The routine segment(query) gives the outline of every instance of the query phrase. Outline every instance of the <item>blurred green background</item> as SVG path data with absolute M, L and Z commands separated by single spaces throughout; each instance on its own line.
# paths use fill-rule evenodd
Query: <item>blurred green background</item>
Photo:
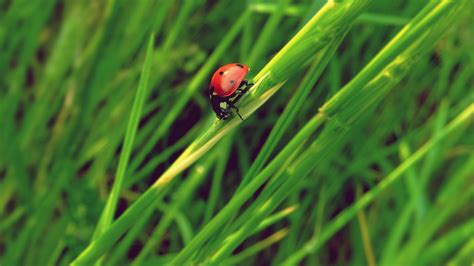
M 207 87 L 214 70 L 227 63 L 240 62 L 252 67 L 248 79 L 252 79 L 270 60 L 326 2 L 318 0 L 246 1 L 163 0 L 147 1 L 110 0 L 106 1 L 0 0 L 0 199 L 0 265 L 68 265 L 90 243 L 115 179 L 128 124 L 144 63 L 148 39 L 154 31 L 148 84 L 135 138 L 129 162 L 123 170 L 124 179 L 115 215 L 120 216 L 175 161 L 185 148 L 214 123 L 215 118 L 207 98 Z M 453 24 L 416 63 L 370 115 L 365 116 L 363 126 L 351 134 L 336 156 L 319 161 L 315 168 L 280 204 L 273 221 L 243 241 L 220 263 L 250 265 L 279 264 L 306 247 L 309 251 L 299 262 L 305 265 L 393 265 L 403 255 L 413 265 L 465 264 L 474 262 L 474 169 L 472 116 L 469 126 L 436 143 L 421 160 L 404 171 L 401 178 L 384 191 L 366 208 L 359 208 L 351 220 L 317 249 L 311 250 L 311 241 L 340 213 L 373 188 L 425 143 L 442 132 L 444 127 L 473 102 L 474 74 L 472 3 L 467 0 L 466 8 L 452 19 Z M 117 241 L 100 261 L 107 265 L 139 264 L 146 265 L 166 264 L 231 200 L 283 111 L 308 73 L 309 65 L 301 71 L 293 73 L 279 91 L 189 168 L 180 174 L 156 203 L 153 212 L 143 212 L 129 234 Z M 406 24 L 431 1 L 376 1 L 357 18 L 305 99 L 271 154 L 272 159 L 314 115 L 321 106 L 359 73 Z M 221 242 L 211 239 L 196 257 L 198 262 L 211 254 Z M 260 188 L 251 199 L 258 199 Z

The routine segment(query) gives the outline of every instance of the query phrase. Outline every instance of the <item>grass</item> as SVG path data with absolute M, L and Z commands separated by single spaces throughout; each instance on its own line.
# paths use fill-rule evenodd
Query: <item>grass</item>
M 120 193 L 123 189 L 124 178 L 126 169 L 129 161 L 132 149 L 145 99 L 147 96 L 148 82 L 150 74 L 151 59 L 153 48 L 154 35 L 151 35 L 148 44 L 146 58 L 140 80 L 136 95 L 132 108 L 124 139 L 124 145 L 122 149 L 117 169 L 116 177 L 109 197 L 102 213 L 102 215 L 95 232 L 95 235 L 100 235 L 109 227 L 112 222 L 114 214 L 116 210 Z
M 473 154 L 472 129 L 474 76 L 471 27 L 468 22 L 474 7 L 469 1 L 409 1 L 386 3 L 370 0 L 261 2 L 219 1 L 211 4 L 200 1 L 146 1 L 134 4 L 121 0 L 92 3 L 50 0 L 40 5 L 15 0 L 1 2 L 0 67 L 4 74 L 0 81 L 0 111 L 2 118 L 0 138 L 0 264 L 21 265 L 159 264 L 316 264 L 425 265 L 453 263 L 468 264 L 474 260 L 472 190 Z M 213 69 L 230 61 L 250 64 L 249 79 L 256 84 L 238 104 L 245 121 L 232 117 L 224 122 L 216 120 L 207 101 L 206 86 Z

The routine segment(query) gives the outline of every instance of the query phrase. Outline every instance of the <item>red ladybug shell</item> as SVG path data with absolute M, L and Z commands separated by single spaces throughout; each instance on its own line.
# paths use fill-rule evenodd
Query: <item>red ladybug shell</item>
M 227 97 L 233 94 L 238 88 L 240 84 L 246 75 L 249 71 L 249 67 L 247 65 L 236 63 L 227 64 L 219 68 L 214 74 L 211 80 L 210 89 L 214 91 L 218 95 L 222 97 Z

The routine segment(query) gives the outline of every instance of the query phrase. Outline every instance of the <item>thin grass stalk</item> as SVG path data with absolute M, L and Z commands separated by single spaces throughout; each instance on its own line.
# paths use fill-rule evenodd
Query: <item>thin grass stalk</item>
M 142 219 L 134 225 L 118 244 L 110 253 L 110 255 L 107 255 L 104 265 L 118 265 L 122 258 L 126 258 L 127 252 L 133 244 L 133 243 L 137 238 L 144 230 L 152 216 L 157 210 L 157 208 L 150 207 L 150 208 L 144 210 L 141 215 Z
M 110 228 L 95 240 L 89 244 L 83 252 L 76 258 L 72 261 L 71 265 L 88 265 L 92 263 L 110 249 L 129 227 L 137 222 L 137 217 L 141 217 L 141 214 L 148 208 L 152 208 L 154 203 L 161 198 L 162 198 L 166 191 L 164 187 L 159 189 L 152 189 L 148 190 L 134 202 L 134 206 L 138 206 L 141 208 L 128 208 L 126 212 L 119 217 L 116 221 L 111 224 Z
M 250 234 L 254 235 L 271 226 L 283 219 L 286 218 L 297 210 L 298 206 L 291 206 L 269 216 L 255 226 L 252 230 Z M 194 260 L 197 261 L 204 261 L 212 252 L 217 247 L 228 242 L 229 238 L 225 239 L 221 238 L 215 239 L 210 240 L 207 245 L 202 247 L 198 254 L 196 256 Z
M 394 37 L 360 73 L 345 86 L 345 90 L 341 90 L 338 94 L 325 104 L 321 109 L 330 116 L 346 106 L 350 102 L 353 91 L 357 90 L 362 87 L 370 81 L 371 77 L 373 77 L 385 67 L 387 63 L 396 57 L 422 34 L 427 32 L 428 28 L 432 26 L 439 18 L 443 16 L 448 9 L 452 7 L 453 4 L 449 2 L 443 2 L 439 5 L 433 1 L 428 4 L 415 18 Z M 434 13 L 430 11 L 435 10 Z
M 474 219 L 470 219 L 469 221 L 462 224 L 456 227 L 448 232 L 443 236 L 437 239 L 430 244 L 426 249 L 421 256 L 417 261 L 424 265 L 429 265 L 434 263 L 437 261 L 445 261 L 447 256 L 457 250 L 463 243 L 467 243 L 470 237 L 474 236 Z
M 300 144 L 304 140 L 312 134 L 315 130 L 321 126 L 325 119 L 323 116 L 317 115 L 303 128 L 300 132 L 265 169 L 244 188 L 242 189 L 240 193 L 235 194 L 228 204 L 203 228 L 184 249 L 180 251 L 173 261 L 172 264 L 180 264 L 185 263 L 198 248 L 208 239 L 214 234 L 214 231 L 224 224 L 227 219 L 235 213 L 240 207 L 271 175 L 287 158 Z
M 466 206 L 466 204 L 474 199 L 474 189 L 465 189 L 466 185 L 472 178 L 471 175 L 473 167 L 472 168 L 468 163 L 467 166 L 462 168 L 453 175 L 438 194 L 434 205 L 439 206 L 444 206 L 444 208 L 436 209 L 431 209 L 430 213 L 426 215 L 423 226 L 419 230 L 415 232 L 405 245 L 398 253 L 401 256 L 396 258 L 396 261 L 402 263 L 406 262 L 417 263 L 420 257 L 418 255 L 428 244 L 430 240 L 434 237 L 436 233 L 454 214 L 458 210 Z M 465 188 L 462 194 L 458 193 Z M 470 106 L 474 108 L 474 104 Z M 452 138 L 456 139 L 456 135 Z M 471 111 L 471 116 L 474 115 Z
M 177 211 L 187 202 L 210 169 L 216 157 L 211 155 L 204 158 L 203 162 L 198 162 L 192 170 L 190 175 L 186 179 L 177 189 L 169 206 L 152 233 L 150 238 L 135 259 L 136 260 L 132 263 L 140 265 L 149 253 L 161 240 L 162 235 L 176 217 Z M 146 218 L 139 221 L 140 226 L 135 225 L 120 243 L 117 248 L 108 259 L 106 265 L 114 265 L 118 264 L 121 258 L 125 257 L 124 255 L 138 235 L 138 234 L 143 232 L 143 228 L 148 222 L 150 218 Z M 155 208 L 151 208 L 143 215 L 150 215 L 155 211 Z
M 289 230 L 285 228 L 278 231 L 273 234 L 265 239 L 255 244 L 236 255 L 229 258 L 223 262 L 223 265 L 237 265 L 243 261 L 244 260 L 252 256 L 253 255 L 257 254 L 263 250 L 276 243 L 277 243 L 287 236 Z
M 272 129 L 268 137 L 249 170 L 245 175 L 238 187 L 237 192 L 242 187 L 247 184 L 250 179 L 258 172 L 259 172 L 270 156 L 288 128 L 291 126 L 292 122 L 300 110 L 304 102 L 313 88 L 330 59 L 333 55 L 340 42 L 345 35 L 345 33 L 334 40 L 328 49 L 324 49 L 317 54 L 314 61 L 300 87 L 299 87 Z
M 447 265 L 468 265 L 473 262 L 472 261 L 472 254 L 474 254 L 474 237 L 471 237 L 469 241 L 453 256 L 453 258 L 448 261 Z
M 210 259 L 210 264 L 217 264 L 221 263 L 226 258 L 230 256 L 234 249 L 244 241 L 254 230 L 255 224 L 264 217 L 267 216 L 285 199 L 284 194 L 289 194 L 295 191 L 298 187 L 294 185 L 294 182 L 286 182 L 280 186 L 277 191 L 272 194 L 272 198 L 266 202 L 258 209 L 254 211 L 251 218 L 236 232 L 228 237 L 219 249 L 214 253 Z M 282 172 L 282 176 L 285 176 Z
M 221 188 L 222 188 L 222 179 L 224 175 L 227 164 L 229 160 L 230 152 L 232 145 L 232 141 L 235 135 L 235 131 L 228 136 L 223 139 L 221 147 L 222 147 L 219 152 L 221 155 L 217 160 L 217 164 L 214 170 L 212 178 L 211 189 L 207 203 L 206 209 L 203 220 L 203 224 L 206 224 L 210 220 L 213 215 L 215 207 L 217 206 Z
M 410 227 L 411 223 L 412 216 L 414 212 L 415 205 L 411 204 L 405 207 L 403 211 L 399 216 L 399 218 L 395 221 L 393 229 L 387 238 L 388 239 L 382 250 L 382 254 L 379 259 L 380 265 L 387 265 L 393 262 L 397 256 L 397 252 L 402 242 L 405 235 Z
M 367 261 L 367 265 L 370 266 L 375 266 L 377 265 L 373 250 L 373 245 L 370 236 L 369 228 L 367 224 L 367 220 L 366 215 L 363 210 L 359 210 L 357 213 L 357 218 L 360 232 L 364 250 L 364 253 Z M 356 193 L 356 200 L 360 199 L 361 190 L 361 186 L 357 184 Z
M 438 157 L 440 152 L 438 148 L 429 153 L 420 170 L 420 175 L 419 179 L 420 179 L 423 186 L 425 187 L 429 181 L 431 171 L 434 167 L 435 162 L 435 158 Z M 443 101 L 437 114 L 433 130 L 433 134 L 437 134 L 446 123 L 447 119 L 448 108 L 448 102 Z
M 138 130 L 138 124 L 141 116 L 141 112 L 147 95 L 153 49 L 154 38 L 154 34 L 152 33 L 149 39 L 144 62 L 142 73 L 131 112 L 125 135 L 123 148 L 121 152 L 114 182 L 109 196 L 93 236 L 92 240 L 94 240 L 104 231 L 110 226 L 114 217 L 120 193 L 121 193 L 125 177 L 126 168 L 127 168 L 132 150 L 135 137 Z
M 282 175 L 295 159 L 300 155 L 300 151 L 302 150 L 305 143 L 303 142 L 293 151 L 279 167 L 275 173 L 273 178 L 268 181 L 267 184 L 259 197 L 239 216 L 237 220 L 233 221 L 235 217 L 234 216 L 227 218 L 228 222 L 234 221 L 227 224 L 227 226 L 220 230 L 221 232 L 211 239 L 209 239 L 207 244 L 200 249 L 198 255 L 193 259 L 196 261 L 203 261 L 213 254 L 223 249 L 227 249 L 230 242 L 234 236 L 234 232 L 242 228 L 244 224 L 248 224 L 253 221 L 253 227 L 247 231 L 249 235 L 254 234 L 258 232 L 254 225 L 265 219 L 254 219 L 259 208 L 269 202 L 265 202 L 282 184 L 283 180 L 276 178 Z
M 284 262 L 285 265 L 293 265 L 298 263 L 307 255 L 317 250 L 337 232 L 348 223 L 356 216 L 358 211 L 366 207 L 392 184 L 400 179 L 407 170 L 420 160 L 441 141 L 454 132 L 460 130 L 467 125 L 471 116 L 474 115 L 474 104 L 468 107 L 445 127 L 439 135 L 434 137 L 426 143 L 406 160 L 395 169 L 375 187 L 365 194 L 355 203 L 340 213 L 324 228 L 319 236 L 309 242 L 301 249 Z
M 383 25 L 390 26 L 404 26 L 410 21 L 409 18 L 404 17 L 385 14 L 370 13 L 366 12 L 356 19 L 356 23 L 370 23 Z M 285 16 L 302 17 L 306 16 L 307 10 L 311 9 L 308 5 L 300 4 L 292 4 L 282 9 L 282 11 Z M 253 3 L 248 6 L 253 12 L 267 14 L 272 14 L 279 11 L 281 9 L 274 3 Z M 318 1 L 315 1 L 313 5 L 319 5 Z
M 251 66 L 255 65 L 258 59 L 263 55 L 265 51 L 268 47 L 268 43 L 271 42 L 271 38 L 278 26 L 283 17 L 283 11 L 286 7 L 292 0 L 278 0 L 277 2 L 278 8 L 272 14 L 268 19 L 263 28 L 260 32 L 259 36 L 255 43 L 253 44 L 252 51 L 248 58 L 246 63 Z
M 215 164 L 216 156 L 210 155 L 204 158 L 204 162 L 197 164 L 192 173 L 178 189 L 174 195 L 172 203 L 170 205 L 170 211 L 164 213 L 163 217 L 159 221 L 151 235 L 151 238 L 146 243 L 133 262 L 132 265 L 141 265 L 147 257 L 160 242 L 164 234 L 171 224 L 175 216 L 176 211 L 182 208 L 186 202 L 190 201 L 190 198 L 206 176 L 213 164 Z
M 423 187 L 421 183 L 417 178 L 416 172 L 414 168 L 408 170 L 405 179 L 407 188 L 409 192 L 412 203 L 415 206 L 416 214 L 415 228 L 417 228 L 421 219 L 425 215 L 427 203 L 424 192 Z M 400 145 L 400 154 L 401 160 L 406 160 L 410 156 L 411 152 L 407 142 L 403 141 Z

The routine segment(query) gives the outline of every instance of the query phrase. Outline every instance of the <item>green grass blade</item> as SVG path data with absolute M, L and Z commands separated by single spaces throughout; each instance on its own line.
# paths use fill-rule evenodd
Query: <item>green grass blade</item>
M 419 161 L 441 141 L 454 132 L 461 129 L 467 125 L 471 116 L 474 115 L 474 105 L 470 105 L 460 114 L 446 126 L 438 136 L 434 137 L 414 153 L 405 161 L 401 164 L 373 189 L 366 193 L 355 203 L 351 207 L 347 208 L 339 214 L 324 228 L 319 236 L 306 244 L 304 248 L 287 259 L 284 264 L 292 265 L 297 263 L 303 259 L 306 255 L 319 249 L 327 240 L 355 217 L 358 211 L 366 207 L 387 188 L 401 177 L 413 165 Z
M 154 34 L 151 35 L 148 42 L 142 73 L 132 108 L 129 120 L 124 139 L 124 142 L 120 157 L 115 179 L 108 199 L 105 206 L 97 227 L 93 237 L 93 241 L 109 227 L 113 220 L 120 194 L 122 190 L 125 177 L 126 169 L 128 165 L 133 147 L 134 140 L 138 129 L 138 125 L 143 107 L 147 96 L 148 87 L 152 58 L 154 38 Z

